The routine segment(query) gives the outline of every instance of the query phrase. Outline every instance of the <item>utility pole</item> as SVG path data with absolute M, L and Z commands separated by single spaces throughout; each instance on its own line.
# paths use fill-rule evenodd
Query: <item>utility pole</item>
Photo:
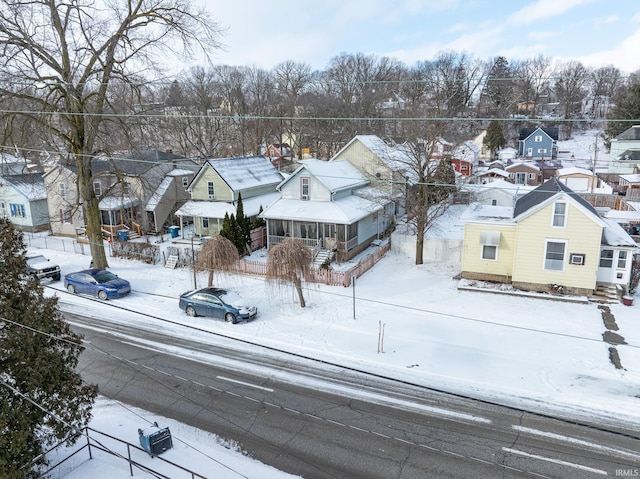
M 598 148 L 598 135 L 596 132 L 595 136 L 594 149 L 594 153 L 592 169 L 592 174 L 591 191 L 592 195 L 594 193 L 595 183 L 597 182 L 596 169 L 597 160 Z

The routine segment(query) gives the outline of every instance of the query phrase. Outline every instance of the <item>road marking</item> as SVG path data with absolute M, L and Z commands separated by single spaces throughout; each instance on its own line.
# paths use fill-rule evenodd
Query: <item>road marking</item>
M 565 461 L 542 456 L 531 454 L 521 451 L 514 449 L 503 447 L 502 451 L 531 458 L 553 463 L 573 468 L 606 476 L 608 475 L 606 471 L 597 469 L 582 465 Z
M 563 441 L 578 445 L 587 447 L 604 452 L 615 454 L 619 456 L 626 456 L 638 460 L 640 459 L 640 455 L 622 450 L 605 446 L 599 444 L 578 439 L 572 437 L 549 432 L 525 427 L 517 425 L 512 425 L 512 428 L 520 432 L 536 435 Z
M 225 377 L 221 376 L 216 376 L 217 379 L 226 381 L 246 386 L 266 391 L 271 392 L 275 391 L 274 390 L 269 388 L 264 387 L 254 384 Z

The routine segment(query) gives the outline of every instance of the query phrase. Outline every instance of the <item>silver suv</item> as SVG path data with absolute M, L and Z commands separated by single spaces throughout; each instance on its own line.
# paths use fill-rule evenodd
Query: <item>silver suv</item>
M 33 254 L 28 256 L 26 260 L 27 266 L 27 274 L 39 280 L 45 278 L 50 278 L 54 281 L 59 281 L 61 277 L 60 266 L 52 262 L 41 254 Z

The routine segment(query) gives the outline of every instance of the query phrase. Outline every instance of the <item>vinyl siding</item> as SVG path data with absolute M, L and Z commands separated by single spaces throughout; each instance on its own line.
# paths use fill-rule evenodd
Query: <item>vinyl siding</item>
M 230 202 L 234 200 L 233 193 L 229 187 L 212 168 L 207 168 L 202 174 L 192 188 L 192 200 L 201 200 L 210 201 L 208 194 L 208 182 L 214 181 L 215 197 L 212 201 L 223 201 Z
M 487 223 L 481 224 L 469 223 L 465 225 L 464 234 L 462 265 L 462 272 L 468 272 L 486 274 L 508 277 L 512 275 L 516 240 L 516 224 L 491 224 Z M 481 258 L 482 246 L 480 242 L 480 237 L 481 231 L 500 231 L 500 241 L 498 247 L 496 260 L 486 260 Z
M 395 192 L 391 180 L 395 179 L 392 170 L 375 154 L 367 147 L 363 145 L 360 141 L 356 141 L 340 154 L 339 159 L 343 159 L 348 161 L 361 172 L 371 181 L 371 185 L 383 190 L 390 194 Z M 380 177 L 375 175 L 379 173 Z
M 546 285 L 555 284 L 576 288 L 595 289 L 596 275 L 599 262 L 599 252 L 602 229 L 593 219 L 574 206 L 571 202 L 567 202 L 567 210 L 566 225 L 563 229 L 551 227 L 554 204 L 552 203 L 518 223 L 516 251 L 517 258 L 513 274 L 513 281 Z M 544 270 L 545 244 L 546 239 L 567 240 L 564 262 L 564 271 Z M 570 265 L 568 261 L 570 253 L 585 254 L 585 265 Z

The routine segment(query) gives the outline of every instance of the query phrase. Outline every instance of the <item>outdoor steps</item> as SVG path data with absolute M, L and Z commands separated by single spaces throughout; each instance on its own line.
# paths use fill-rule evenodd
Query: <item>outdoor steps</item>
M 324 249 L 318 251 L 318 253 L 314 259 L 313 266 L 314 268 L 319 269 L 322 264 L 329 258 L 331 261 L 333 258 L 333 251 Z
M 589 301 L 602 304 L 616 304 L 620 303 L 621 291 L 618 286 L 610 284 L 602 283 L 597 283 L 596 290 L 592 296 L 591 296 Z

